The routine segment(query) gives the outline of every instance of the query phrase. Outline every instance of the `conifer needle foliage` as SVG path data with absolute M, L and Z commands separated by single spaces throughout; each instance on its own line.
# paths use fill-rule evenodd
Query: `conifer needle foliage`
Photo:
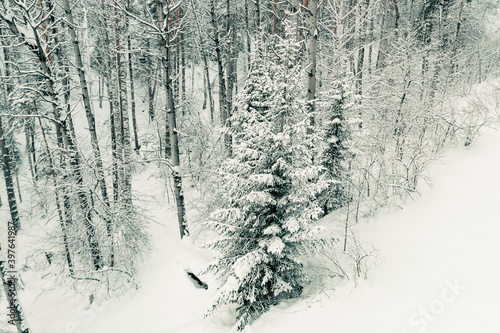
M 220 253 L 208 269 L 223 281 L 209 314 L 226 304 L 237 304 L 237 327 L 240 331 L 251 321 L 282 300 L 298 297 L 308 279 L 300 258 L 323 251 L 334 240 L 318 238 L 322 228 L 310 225 L 320 216 L 322 211 L 316 200 L 317 195 L 328 187 L 329 183 L 322 178 L 324 167 L 313 163 L 312 148 L 314 137 L 306 133 L 308 117 L 302 100 L 294 88 L 300 85 L 300 71 L 288 65 L 287 58 L 295 50 L 291 42 L 282 42 L 274 54 L 284 54 L 284 58 L 277 58 L 261 49 L 253 60 L 253 66 L 246 84 L 240 96 L 236 111 L 232 117 L 234 148 L 233 156 L 225 162 L 220 170 L 221 190 L 218 203 L 219 209 L 213 212 L 207 225 L 222 236 L 206 246 Z

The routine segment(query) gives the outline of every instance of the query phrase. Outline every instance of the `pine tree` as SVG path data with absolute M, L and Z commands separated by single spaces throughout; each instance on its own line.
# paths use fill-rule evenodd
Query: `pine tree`
M 320 176 L 324 168 L 313 164 L 310 146 L 311 139 L 307 133 L 308 119 L 304 99 L 293 93 L 300 84 L 300 72 L 291 70 L 286 62 L 270 61 L 270 57 L 259 46 L 247 82 L 238 99 L 237 111 L 231 118 L 234 142 L 234 155 L 224 163 L 220 171 L 222 182 L 219 209 L 212 213 L 208 225 L 223 237 L 205 245 L 221 253 L 208 269 L 223 281 L 209 314 L 225 304 L 238 304 L 237 330 L 242 330 L 246 325 L 283 299 L 298 297 L 307 281 L 307 275 L 301 262 L 301 257 L 322 251 L 331 243 L 330 239 L 321 239 L 316 236 L 323 228 L 310 226 L 322 212 L 315 199 L 318 194 L 329 185 Z M 284 54 L 289 51 L 285 49 L 274 54 Z
M 319 195 L 318 199 L 325 215 L 332 211 L 341 207 L 349 200 L 349 194 L 346 188 L 346 183 L 348 180 L 348 169 L 346 164 L 352 155 L 348 145 L 351 137 L 350 128 L 347 119 L 347 114 L 354 114 L 353 110 L 359 107 L 355 102 L 352 90 L 347 86 L 346 82 L 336 82 L 330 91 L 324 92 L 328 100 L 326 103 L 326 121 L 324 125 L 324 139 L 326 146 L 322 153 L 321 163 L 326 168 L 325 177 L 331 182 L 328 188 Z

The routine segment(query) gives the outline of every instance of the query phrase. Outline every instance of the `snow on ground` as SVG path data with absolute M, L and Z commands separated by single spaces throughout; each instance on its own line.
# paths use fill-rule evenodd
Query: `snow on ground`
M 301 303 L 283 310 L 277 309 L 265 315 L 252 326 L 251 332 L 303 332 L 307 331 L 349 333 L 458 332 L 500 332 L 500 287 L 497 281 L 500 268 L 498 235 L 500 231 L 500 176 L 500 132 L 487 128 L 481 138 L 468 149 L 449 154 L 444 164 L 430 170 L 434 180 L 434 186 L 425 190 L 422 197 L 406 205 L 403 210 L 377 218 L 361 227 L 361 235 L 375 244 L 380 250 L 385 259 L 382 265 L 372 270 L 365 284 L 353 290 L 347 286 L 313 304 Z
M 340 287 L 334 292 L 301 301 L 277 306 L 248 327 L 248 332 L 320 332 L 359 333 L 465 332 L 500 333 L 500 288 L 497 277 L 500 272 L 500 262 L 497 257 L 500 252 L 500 213 L 498 209 L 500 200 L 500 131 L 485 129 L 478 141 L 465 149 L 448 154 L 444 162 L 430 170 L 434 180 L 432 188 L 422 189 L 423 196 L 406 204 L 403 210 L 375 218 L 360 227 L 362 236 L 380 248 L 384 263 L 371 271 L 368 280 L 355 289 L 349 284 Z M 73 298 L 53 292 L 25 305 L 34 332 L 45 333 L 75 332 L 90 333 L 107 333 L 230 332 L 232 322 L 230 314 L 220 314 L 214 318 L 202 319 L 215 291 L 199 289 L 186 277 L 184 264 L 197 256 L 201 267 L 203 256 L 199 254 L 192 255 L 190 243 L 178 241 L 175 212 L 166 209 L 152 217 L 160 223 L 154 223 L 153 251 L 145 263 L 139 277 L 142 287 L 134 294 L 115 302 L 105 301 L 88 307 L 83 298 Z
M 278 333 L 318 332 L 355 333 L 473 332 L 500 333 L 500 287 L 497 282 L 497 276 L 500 272 L 500 244 L 497 240 L 500 230 L 500 176 L 500 131 L 484 128 L 481 137 L 469 147 L 448 154 L 444 161 L 430 170 L 433 186 L 420 186 L 421 197 L 406 204 L 402 210 L 373 218 L 360 226 L 361 237 L 378 247 L 384 263 L 369 272 L 369 279 L 356 288 L 349 284 L 342 285 L 333 292 L 327 292 L 304 300 L 285 303 L 277 306 L 247 327 L 247 332 Z M 27 272 L 22 276 L 26 286 L 21 295 L 30 326 L 35 333 L 210 333 L 231 331 L 235 313 L 221 313 L 206 319 L 202 319 L 215 293 L 213 281 L 208 280 L 209 290 L 199 289 L 187 277 L 186 270 L 197 272 L 208 259 L 205 253 L 195 250 L 189 240 L 179 241 L 175 209 L 168 207 L 164 184 L 159 183 L 159 171 L 149 167 L 139 171 L 134 180 L 135 197 L 151 220 L 152 250 L 140 268 L 138 280 L 141 287 L 131 295 L 113 301 L 97 299 L 90 307 L 86 295 L 73 296 L 70 291 L 56 290 L 35 272 Z M 1 304 L 0 333 L 4 332 L 5 307 Z M 140 121 L 146 126 L 147 114 L 139 112 Z M 5 199 L 0 218 L 7 215 Z

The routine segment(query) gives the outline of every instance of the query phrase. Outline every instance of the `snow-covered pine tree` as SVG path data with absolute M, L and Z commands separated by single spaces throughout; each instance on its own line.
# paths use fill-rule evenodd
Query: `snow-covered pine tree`
M 332 211 L 341 207 L 349 200 L 349 195 L 345 185 L 348 180 L 348 173 L 347 162 L 352 155 L 348 146 L 351 136 L 350 125 L 347 120 L 347 114 L 354 114 L 354 109 L 358 107 L 355 102 L 353 92 L 345 82 L 340 81 L 333 84 L 333 87 L 324 94 L 327 103 L 323 103 L 325 110 L 324 115 L 326 119 L 324 126 L 324 134 L 325 148 L 322 153 L 321 163 L 325 168 L 325 177 L 331 182 L 328 188 L 317 197 L 325 215 Z
M 312 164 L 310 137 L 306 133 L 308 118 L 304 101 L 300 95 L 300 71 L 295 71 L 285 62 L 278 60 L 259 45 L 254 55 L 248 80 L 238 99 L 237 111 L 231 118 L 234 142 L 234 153 L 231 159 L 226 160 L 220 171 L 221 179 L 220 198 L 218 202 L 219 209 L 213 212 L 207 225 L 223 236 L 205 246 L 220 252 L 208 269 L 223 281 L 209 314 L 222 306 L 229 304 L 238 304 L 237 329 L 241 330 L 251 321 L 282 300 L 300 296 L 308 277 L 301 262 L 301 257 L 321 252 L 331 245 L 332 239 L 320 239 L 317 234 L 323 229 L 310 225 L 322 212 L 315 199 L 329 184 L 320 177 L 325 167 Z M 293 51 L 293 45 L 284 41 L 274 56 Z

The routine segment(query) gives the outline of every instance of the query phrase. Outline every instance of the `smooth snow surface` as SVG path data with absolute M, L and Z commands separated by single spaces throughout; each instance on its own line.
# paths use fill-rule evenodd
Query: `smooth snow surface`
M 500 273 L 500 243 L 498 239 L 500 234 L 500 132 L 486 128 L 477 142 L 467 149 L 448 154 L 444 165 L 432 167 L 433 186 L 422 191 L 423 196 L 405 205 L 403 210 L 375 219 L 361 228 L 361 237 L 372 242 L 379 248 L 385 260 L 382 265 L 372 270 L 366 283 L 354 290 L 346 286 L 312 304 L 306 301 L 285 309 L 272 311 L 253 324 L 250 332 L 309 332 L 372 333 L 437 332 L 441 333 L 500 332 L 500 288 L 498 277 Z

